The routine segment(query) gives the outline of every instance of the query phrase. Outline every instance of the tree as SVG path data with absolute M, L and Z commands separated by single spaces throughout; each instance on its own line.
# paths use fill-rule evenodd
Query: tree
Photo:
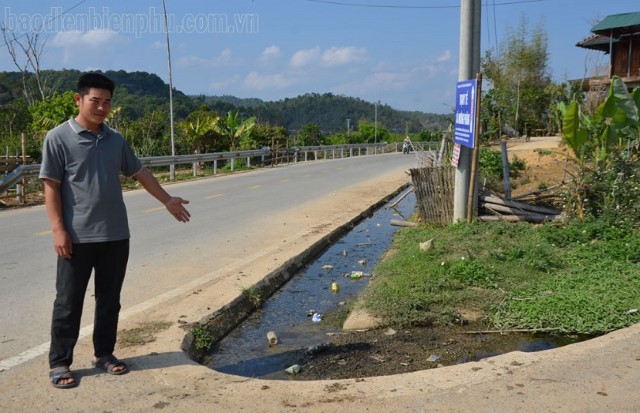
M 374 122 L 362 120 L 358 122 L 358 128 L 360 135 L 356 142 L 353 138 L 354 134 L 351 134 L 352 139 L 351 139 L 350 143 L 374 143 L 387 142 L 390 140 L 390 136 L 389 131 L 378 123 L 377 127 Z
M 23 36 L 19 37 L 13 32 L 3 25 L 0 29 L 9 54 L 14 64 L 20 70 L 22 86 L 22 92 L 25 99 L 29 106 L 38 100 L 44 101 L 49 94 L 46 84 L 46 79 L 41 70 L 41 59 L 46 41 L 40 44 L 40 33 L 36 32 L 27 33 Z M 24 36 L 24 40 L 20 39 Z
M 519 28 L 515 30 L 508 28 L 506 41 L 501 43 L 498 55 L 493 49 L 488 51 L 483 59 L 482 64 L 484 75 L 490 86 L 483 99 L 484 124 L 498 131 L 498 135 L 502 134 L 502 126 L 507 124 L 514 128 L 521 134 L 536 129 L 542 129 L 546 128 L 548 121 L 549 100 L 547 87 L 551 82 L 548 72 L 548 50 L 547 37 L 541 26 L 529 30 L 527 18 L 523 15 L 521 19 Z
M 26 131 L 31 121 L 31 117 L 28 108 L 23 100 L 19 99 L 9 104 L 4 105 L 0 105 L 0 148 L 6 148 L 9 153 L 15 153 L 17 156 L 21 151 L 21 132 Z M 33 157 L 34 154 L 28 144 L 28 154 Z M 39 149 L 36 154 L 39 158 Z M 31 141 L 28 138 L 27 142 Z
M 323 142 L 323 138 L 320 132 L 318 125 L 313 123 L 306 123 L 301 129 L 299 133 L 299 138 L 297 144 L 300 146 L 310 146 L 321 145 Z
M 32 117 L 31 130 L 37 137 L 44 137 L 47 131 L 64 122 L 77 113 L 77 107 L 74 98 L 75 92 L 68 91 L 61 94 L 56 94 L 41 101 L 34 102 L 29 108 Z
M 262 123 L 257 123 L 253 129 L 252 128 L 251 136 L 256 145 L 256 148 L 267 147 L 278 148 L 286 146 L 286 143 L 289 135 L 284 127 L 280 126 L 274 126 Z
M 165 112 L 158 110 L 157 111 L 149 112 L 142 117 L 133 121 L 127 118 L 119 119 L 119 114 L 114 119 L 114 123 L 119 131 L 123 134 L 137 155 L 141 157 L 165 155 L 169 155 L 171 152 L 169 144 L 165 144 L 164 138 L 167 133 L 168 125 L 168 121 Z
M 219 134 L 228 140 L 230 149 L 231 152 L 236 150 L 238 141 L 250 134 L 256 123 L 256 118 L 252 117 L 245 120 L 242 120 L 238 111 L 235 112 L 229 111 L 225 119 L 220 119 L 214 126 L 214 130 Z

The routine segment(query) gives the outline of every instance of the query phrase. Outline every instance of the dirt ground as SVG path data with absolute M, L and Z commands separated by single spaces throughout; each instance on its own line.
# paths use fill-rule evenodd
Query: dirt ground
M 495 334 L 469 334 L 470 331 L 484 330 L 485 326 L 472 322 L 464 326 L 436 327 L 416 327 L 405 329 L 389 327 L 359 331 L 347 332 L 330 337 L 327 346 L 308 356 L 298 377 L 305 380 L 357 378 L 389 375 L 454 365 L 468 361 L 475 361 L 487 356 L 499 354 L 520 349 L 526 337 Z M 527 142 L 523 140 L 511 140 L 507 146 L 510 161 L 516 156 L 527 164 L 523 175 L 512 182 L 514 196 L 538 190 L 541 184 L 548 186 L 559 184 L 564 177 L 564 158 L 558 145 L 560 141 L 559 137 L 539 137 Z M 500 150 L 499 144 L 492 149 Z

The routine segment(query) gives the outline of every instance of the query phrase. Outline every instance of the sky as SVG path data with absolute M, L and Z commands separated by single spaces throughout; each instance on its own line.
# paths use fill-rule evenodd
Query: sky
M 173 87 L 189 95 L 228 95 L 274 101 L 310 93 L 328 93 L 354 97 L 404 110 L 449 114 L 454 109 L 460 46 L 460 0 L 165 0 L 168 21 Z M 44 43 L 40 69 L 117 70 L 151 72 L 169 83 L 169 70 L 162 0 L 112 0 L 108 2 L 96 0 L 0 0 L 0 24 L 24 42 L 28 33 L 38 30 Z M 481 53 L 497 49 L 525 18 L 531 31 L 538 26 L 547 33 L 550 74 L 555 82 L 581 78 L 608 58 L 602 53 L 579 48 L 574 45 L 589 35 L 592 27 L 606 15 L 640 11 L 638 0 L 482 0 Z M 0 71 L 16 71 L 5 41 L 0 38 Z

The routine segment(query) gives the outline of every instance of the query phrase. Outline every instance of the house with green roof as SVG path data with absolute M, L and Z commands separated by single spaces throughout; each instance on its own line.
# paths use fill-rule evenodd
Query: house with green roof
M 590 78 L 587 89 L 592 90 L 607 88 L 613 76 L 620 76 L 630 90 L 640 85 L 640 12 L 632 12 L 607 16 L 591 29 L 592 35 L 577 43 L 576 46 L 588 49 L 600 51 L 609 55 L 609 71 L 608 76 Z

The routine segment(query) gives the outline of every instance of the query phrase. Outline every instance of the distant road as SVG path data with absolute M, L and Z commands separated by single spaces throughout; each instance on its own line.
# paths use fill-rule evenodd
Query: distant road
M 246 254 L 242 243 L 261 229 L 256 227 L 265 217 L 284 213 L 304 204 L 393 171 L 403 171 L 416 166 L 416 156 L 395 153 L 382 155 L 303 163 L 284 167 L 266 168 L 254 171 L 167 185 L 168 192 L 192 201 L 188 206 L 193 218 L 189 224 L 181 224 L 173 220 L 161 205 L 143 190 L 125 192 L 132 236 L 130 261 L 122 298 L 123 310 L 142 304 L 195 280 L 217 267 L 230 263 Z M 43 205 L 19 209 L 0 210 L 1 244 L 0 259 L 0 360 L 12 358 L 28 350 L 32 353 L 41 353 L 49 339 L 51 310 L 55 292 L 55 262 L 49 225 Z M 93 323 L 93 297 L 86 298 L 83 326 Z

